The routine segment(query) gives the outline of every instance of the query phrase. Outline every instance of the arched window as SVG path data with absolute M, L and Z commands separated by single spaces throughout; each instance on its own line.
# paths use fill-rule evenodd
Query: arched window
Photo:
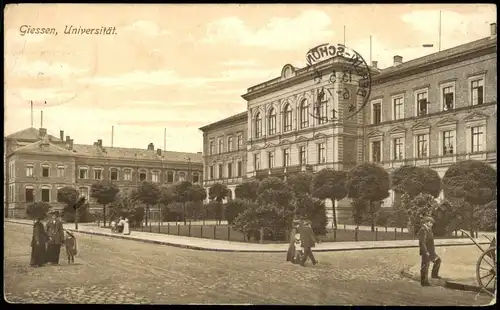
M 254 126 L 255 130 L 255 138 L 260 138 L 262 135 L 262 119 L 261 114 L 262 113 L 258 112 L 257 113 L 255 116 L 255 122 Z
M 308 111 L 309 107 L 308 103 L 306 99 L 303 99 L 300 105 L 300 124 L 301 128 L 307 128 L 309 125 L 309 113 Z
M 284 109 L 284 132 L 291 131 L 292 129 L 292 109 L 290 104 L 286 104 L 286 105 Z
M 274 135 L 276 132 L 276 110 L 273 108 L 271 108 L 270 112 L 269 110 L 268 121 L 268 134 L 270 135 Z

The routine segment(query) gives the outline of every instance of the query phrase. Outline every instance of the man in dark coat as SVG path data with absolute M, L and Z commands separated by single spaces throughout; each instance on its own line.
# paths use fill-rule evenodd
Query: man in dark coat
M 47 261 L 53 264 L 59 264 L 59 259 L 61 247 L 64 241 L 64 234 L 62 222 L 59 219 L 59 212 L 55 211 L 52 215 L 52 219 L 50 219 L 46 225 L 46 231 L 49 238 L 47 246 Z
M 305 263 L 308 257 L 309 257 L 314 265 L 318 264 L 312 252 L 312 248 L 316 246 L 314 245 L 319 242 L 314 233 L 311 227 L 310 221 L 303 221 L 299 226 L 299 232 L 301 240 L 301 246 L 304 250 L 303 257 L 302 256 L 301 266 L 305 266 Z
M 431 262 L 433 262 L 433 266 L 431 276 L 433 278 L 439 279 L 439 269 L 441 264 L 441 260 L 437 254 L 436 254 L 434 242 L 434 235 L 432 229 L 435 220 L 431 217 L 424 217 L 422 221 L 422 225 L 419 231 L 419 244 L 421 259 L 421 286 L 429 286 L 430 284 L 428 278 L 429 267 Z

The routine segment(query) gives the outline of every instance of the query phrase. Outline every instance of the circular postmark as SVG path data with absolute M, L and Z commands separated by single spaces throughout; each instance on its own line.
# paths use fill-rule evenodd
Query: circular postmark
M 311 115 L 321 123 L 332 122 L 337 122 L 341 120 L 351 118 L 360 112 L 367 104 L 371 91 L 371 84 L 372 82 L 370 68 L 360 54 L 354 50 L 341 44 L 332 45 L 334 44 L 325 43 L 317 46 L 309 50 L 306 55 L 307 67 L 311 72 L 314 81 L 313 112 Z M 328 94 L 331 98 L 338 96 L 339 109 L 342 104 L 342 116 L 333 106 L 329 112 L 327 109 Z M 339 61 L 333 63 L 329 66 L 325 60 L 334 58 L 339 56 Z M 326 75 L 322 72 L 327 72 Z

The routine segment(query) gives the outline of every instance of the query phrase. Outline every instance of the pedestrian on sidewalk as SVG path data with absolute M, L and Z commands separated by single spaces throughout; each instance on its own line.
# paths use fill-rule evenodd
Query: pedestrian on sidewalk
M 123 234 L 126 235 L 130 235 L 130 231 L 129 222 L 128 218 L 125 218 L 123 221 Z
M 420 270 L 421 284 L 423 286 L 430 286 L 428 278 L 429 267 L 431 262 L 433 262 L 433 266 L 431 274 L 431 278 L 440 279 L 439 272 L 441 261 L 440 257 L 436 254 L 434 240 L 434 235 L 432 229 L 433 225 L 435 222 L 432 217 L 424 217 L 422 220 L 422 225 L 419 231 L 419 247 L 421 258 L 421 272 Z
M 317 261 L 314 256 L 312 252 L 312 248 L 316 246 L 314 245 L 319 242 L 312 229 L 310 220 L 302 221 L 299 225 L 299 231 L 301 243 L 301 247 L 303 248 L 303 253 L 301 263 L 300 261 L 301 266 L 305 266 L 305 263 L 308 257 L 312 260 L 313 265 L 317 265 Z
M 294 220 L 292 229 L 290 233 L 289 239 L 290 241 L 288 250 L 286 260 L 291 262 L 295 264 L 300 263 L 300 260 L 296 260 L 297 252 L 297 247 L 301 247 L 300 246 L 299 221 L 298 220 Z M 298 244 L 296 243 L 297 237 L 298 234 L 299 243 Z
M 63 226 L 61 221 L 59 217 L 59 213 L 60 212 L 56 211 L 52 213 L 52 219 L 50 219 L 46 225 L 46 229 L 49 239 L 47 245 L 47 261 L 55 265 L 59 264 L 59 260 L 61 247 L 64 241 L 64 235 Z

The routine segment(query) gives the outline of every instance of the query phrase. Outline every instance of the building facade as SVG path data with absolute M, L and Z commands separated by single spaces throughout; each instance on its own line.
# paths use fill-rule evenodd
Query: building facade
M 208 190 L 210 186 L 216 183 L 221 183 L 226 185 L 231 191 L 231 199 L 235 196 L 234 190 L 237 185 L 241 183 L 246 176 L 247 160 L 246 142 L 248 138 L 247 133 L 247 111 L 200 128 L 203 133 L 203 154 L 204 179 L 203 184 L 207 191 L 208 198 Z
M 146 149 L 108 147 L 102 145 L 102 139 L 92 145 L 74 144 L 68 135 L 64 140 L 64 132 L 60 131 L 60 139 L 48 134 L 45 128 L 29 128 L 5 137 L 4 143 L 6 151 L 5 198 L 5 215 L 13 217 L 24 216 L 27 205 L 36 201 L 43 201 L 49 203 L 56 208 L 61 209 L 65 206 L 57 201 L 57 191 L 61 188 L 67 186 L 75 188 L 88 199 L 91 208 L 101 210 L 102 206 L 96 204 L 90 196 L 90 189 L 93 183 L 103 180 L 109 180 L 116 183 L 121 190 L 133 189 L 142 181 L 151 181 L 160 184 L 172 184 L 179 181 L 188 180 L 194 183 L 201 183 L 203 174 L 202 153 L 189 153 L 165 151 L 159 149 L 155 150 L 154 146 L 151 142 Z
M 285 64 L 279 77 L 250 88 L 242 97 L 247 100 L 248 108 L 246 114 L 247 138 L 245 142 L 247 149 L 246 176 L 260 178 L 271 176 L 285 178 L 289 174 L 304 171 L 316 172 L 324 168 L 347 170 L 362 162 L 377 162 L 389 171 L 406 164 L 434 168 L 442 177 L 450 164 L 460 160 L 473 159 L 487 162 L 496 168 L 496 107 L 497 103 L 496 46 L 496 25 L 492 24 L 489 37 L 403 63 L 402 56 L 394 56 L 394 66 L 379 70 L 375 61 L 367 69 L 371 74 L 371 91 L 368 101 L 359 96 L 343 96 L 341 91 L 347 89 L 351 95 L 358 93 L 360 76 L 345 80 L 337 76 L 336 83 L 332 85 L 330 76 L 334 72 L 341 73 L 347 62 L 343 57 L 334 57 L 320 62 L 308 68 L 297 68 Z M 344 199 L 337 204 L 337 217 L 340 222 L 349 222 L 351 215 L 350 201 Z M 222 121 L 207 126 L 214 132 L 222 129 L 231 132 L 242 126 L 241 121 L 230 124 Z M 364 108 L 354 116 L 346 118 L 347 107 L 364 105 Z M 383 203 L 383 207 L 391 207 L 396 196 L 392 193 Z M 210 139 L 204 139 L 204 153 L 210 150 Z M 333 87 L 332 91 L 325 92 L 318 97 L 318 93 L 327 87 Z M 338 121 L 324 121 L 337 116 Z

